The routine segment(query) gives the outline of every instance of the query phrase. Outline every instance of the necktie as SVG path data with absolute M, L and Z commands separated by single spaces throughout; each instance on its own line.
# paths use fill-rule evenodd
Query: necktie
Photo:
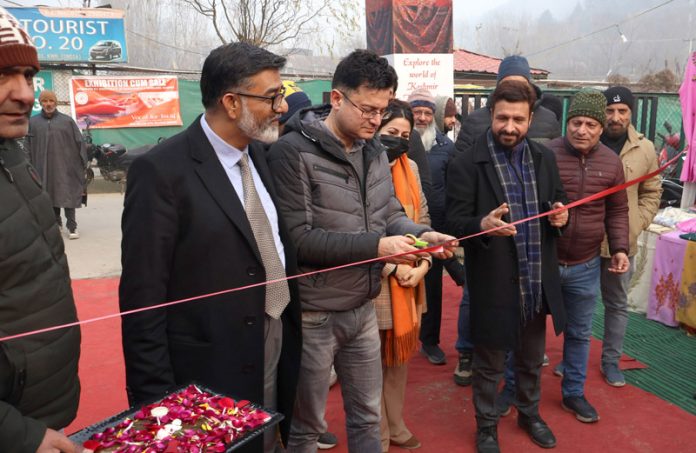
M 244 195 L 244 208 L 259 250 L 266 273 L 266 280 L 286 278 L 285 270 L 280 259 L 276 248 L 271 226 L 255 187 L 248 159 L 248 153 L 243 153 L 242 157 L 239 162 L 241 172 Z M 266 289 L 265 312 L 274 319 L 279 319 L 290 300 L 290 296 L 287 281 L 283 281 L 267 284 Z

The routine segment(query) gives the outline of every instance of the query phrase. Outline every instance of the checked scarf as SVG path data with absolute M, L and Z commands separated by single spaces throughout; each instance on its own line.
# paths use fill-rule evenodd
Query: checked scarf
M 523 153 L 519 168 L 509 157 L 512 153 L 497 146 L 489 129 L 487 137 L 488 146 L 492 160 L 510 210 L 509 215 L 510 221 L 515 221 L 539 214 L 539 204 L 537 196 L 536 177 L 530 149 L 526 140 L 517 146 L 518 151 Z M 538 218 L 517 226 L 518 232 L 514 237 L 518 258 L 521 311 L 523 324 L 541 311 L 542 290 L 541 285 L 541 225 Z

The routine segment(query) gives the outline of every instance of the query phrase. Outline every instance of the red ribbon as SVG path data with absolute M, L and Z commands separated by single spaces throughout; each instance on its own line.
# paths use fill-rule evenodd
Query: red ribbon
M 277 282 L 305 277 L 317 274 L 380 261 L 391 258 L 412 254 L 414 252 L 405 252 L 383 257 L 379 257 L 318 270 L 279 279 L 270 280 L 249 285 L 206 294 L 126 311 L 120 312 L 65 324 L 53 326 L 17 334 L 0 337 L 0 342 L 21 338 L 29 336 L 114 318 L 162 308 L 253 288 Z M 655 171 L 576 201 L 572 202 L 567 205 L 526 218 L 457 239 L 459 242 L 483 235 L 514 225 L 561 212 L 604 197 L 651 178 L 657 175 L 674 163 L 684 154 L 684 150 Z M 419 252 L 435 252 L 446 243 L 441 243 L 419 250 Z

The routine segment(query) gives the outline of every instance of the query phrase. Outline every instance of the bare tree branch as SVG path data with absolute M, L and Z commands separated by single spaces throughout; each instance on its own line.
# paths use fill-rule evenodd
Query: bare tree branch
M 313 43 L 325 41 L 329 43 L 335 33 L 344 37 L 358 29 L 358 23 L 355 17 L 358 11 L 358 0 L 344 0 L 341 8 L 327 1 L 313 0 L 182 0 L 197 13 L 209 19 L 220 41 L 226 43 L 232 40 L 247 42 L 262 47 L 292 47 L 298 44 L 299 40 L 305 37 L 311 38 Z M 330 33 L 321 33 L 330 21 L 337 23 Z

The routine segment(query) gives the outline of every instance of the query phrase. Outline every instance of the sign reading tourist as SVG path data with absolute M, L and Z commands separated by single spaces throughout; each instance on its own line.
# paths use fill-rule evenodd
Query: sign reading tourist
M 127 54 L 124 19 L 125 11 L 107 8 L 62 8 L 34 7 L 32 8 L 8 8 L 31 37 L 36 47 L 41 62 L 114 62 L 123 63 L 127 62 Z

